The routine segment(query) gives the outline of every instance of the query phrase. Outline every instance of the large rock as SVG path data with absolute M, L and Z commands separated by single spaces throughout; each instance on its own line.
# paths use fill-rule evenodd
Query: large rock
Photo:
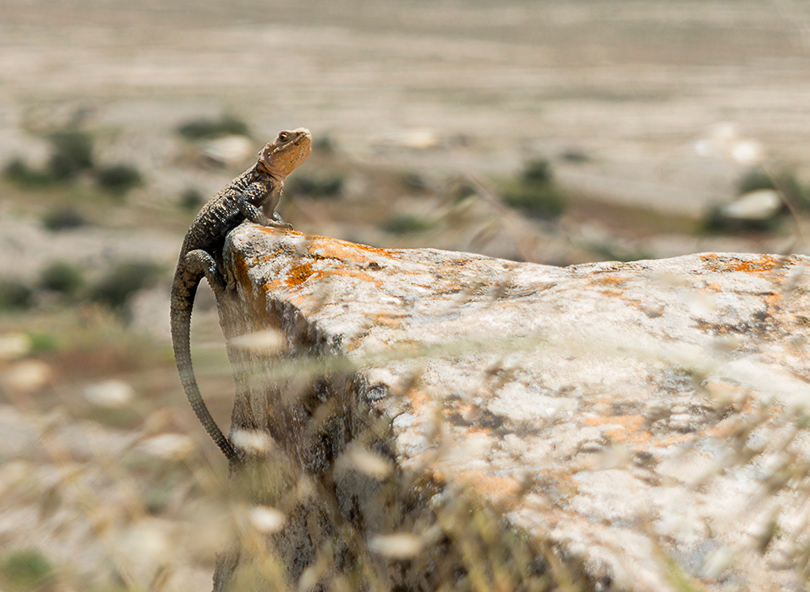
M 238 290 L 222 311 L 223 326 L 231 336 L 280 327 L 291 347 L 282 364 L 243 347 L 230 348 L 238 382 L 234 419 L 235 437 L 265 431 L 300 469 L 315 476 L 332 470 L 344 452 L 371 424 L 401 473 L 430 484 L 418 497 L 426 508 L 460 491 L 470 493 L 511 528 L 525 533 L 537 548 L 552 548 L 565 565 L 580 565 L 596 589 L 665 590 L 793 590 L 807 584 L 810 445 L 808 440 L 810 300 L 806 257 L 710 253 L 657 261 L 607 262 L 559 268 L 435 250 L 388 250 L 245 224 L 230 234 L 224 255 Z M 364 537 L 386 532 L 364 505 L 372 490 L 356 482 L 336 491 L 340 508 L 352 497 Z M 325 375 L 342 377 L 341 387 L 302 378 L 313 363 L 315 353 Z M 331 405 L 326 414 L 314 411 L 313 401 Z M 306 567 L 299 549 L 286 555 L 303 561 L 293 575 Z M 321 417 L 318 431 L 307 426 L 314 417 Z

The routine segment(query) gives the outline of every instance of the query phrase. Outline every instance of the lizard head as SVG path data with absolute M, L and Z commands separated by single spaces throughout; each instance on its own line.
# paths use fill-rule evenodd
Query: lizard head
M 304 162 L 311 152 L 312 146 L 311 132 L 304 128 L 288 131 L 281 131 L 274 141 L 268 143 L 260 152 L 258 160 L 259 167 L 279 182 L 283 182 L 286 177 L 297 167 Z

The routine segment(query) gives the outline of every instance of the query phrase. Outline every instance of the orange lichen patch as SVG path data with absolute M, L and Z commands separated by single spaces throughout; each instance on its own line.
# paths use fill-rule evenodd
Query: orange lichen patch
M 286 282 L 289 287 L 296 287 L 306 281 L 313 273 L 313 262 L 306 262 L 292 268 L 286 276 Z
M 269 234 L 288 234 L 293 235 L 304 236 L 303 233 L 289 229 L 273 227 L 274 226 L 262 226 L 257 224 L 253 226 L 256 229 Z
M 605 436 L 609 438 L 612 442 L 619 443 L 629 442 L 630 443 L 643 443 L 647 442 L 651 439 L 652 435 L 651 433 L 645 430 L 635 431 L 629 431 L 622 427 L 616 427 L 618 428 L 606 430 L 603 432 Z
M 638 429 L 644 422 L 644 417 L 641 415 L 621 415 L 617 416 L 594 416 L 585 418 L 583 423 L 587 426 L 619 425 L 627 427 L 631 429 Z
M 310 243 L 308 251 L 310 255 L 326 258 L 331 258 L 344 261 L 359 262 L 366 262 L 371 254 L 391 258 L 396 258 L 400 252 L 397 251 L 377 248 L 331 238 L 317 237 Z
M 389 328 L 394 328 L 402 326 L 402 316 L 404 316 L 400 314 L 388 313 L 382 313 L 374 316 L 375 323 Z
M 308 294 L 290 294 L 286 299 L 287 301 L 298 309 L 303 310 L 307 308 L 316 304 L 318 300 L 315 296 Z
M 242 257 L 238 256 L 233 256 L 233 270 L 235 278 L 242 288 L 248 291 L 251 289 L 251 284 L 249 276 L 249 267 Z
M 619 286 L 627 282 L 630 278 L 620 276 L 598 275 L 591 278 L 594 283 L 606 284 L 607 285 Z
M 232 259 L 232 264 L 235 281 L 239 284 L 253 310 L 254 319 L 262 319 L 267 323 L 271 322 L 267 315 L 266 308 L 267 295 L 265 290 L 260 291 L 256 299 L 250 297 L 253 293 L 252 283 L 249 274 L 249 267 L 247 262 L 240 256 L 234 256 Z
M 624 442 L 641 443 L 650 440 L 651 435 L 648 431 L 640 429 L 644 425 L 645 419 L 643 415 L 624 415 L 620 416 L 611 416 L 589 417 L 584 419 L 584 424 L 588 426 L 617 426 L 603 430 L 603 434 L 610 438 L 613 442 Z
M 774 293 L 765 298 L 764 301 L 767 307 L 768 314 L 772 315 L 780 309 L 783 298 L 781 293 Z
M 782 266 L 784 262 L 776 260 L 773 256 L 765 255 L 757 259 L 748 261 L 734 260 L 723 260 L 715 254 L 708 254 L 706 255 L 701 255 L 701 259 L 708 268 L 712 271 L 738 271 L 752 273 L 761 273 L 769 271 Z

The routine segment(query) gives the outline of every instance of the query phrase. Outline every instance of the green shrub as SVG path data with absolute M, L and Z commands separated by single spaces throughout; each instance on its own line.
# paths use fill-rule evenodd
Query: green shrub
M 553 175 L 550 163 L 546 160 L 542 159 L 528 162 L 518 179 L 506 184 L 503 190 L 503 197 L 505 202 L 512 207 L 520 209 L 532 216 L 545 218 L 561 216 L 565 208 L 565 198 L 563 192 L 553 181 Z
M 301 172 L 291 179 L 288 185 L 288 190 L 292 193 L 299 193 L 307 195 L 314 198 L 331 197 L 339 194 L 342 190 L 344 181 L 344 176 L 337 174 L 321 173 L 317 174 Z
M 0 310 L 18 310 L 30 307 L 33 294 L 32 289 L 24 283 L 19 280 L 13 279 L 4 279 L 0 281 Z
M 142 177 L 138 169 L 133 166 L 125 164 L 113 164 L 98 169 L 96 173 L 96 179 L 99 186 L 106 191 L 118 195 L 122 195 L 131 189 L 142 183 Z
M 49 172 L 45 170 L 33 168 L 29 165 L 20 157 L 14 157 L 6 166 L 4 170 L 5 177 L 14 182 L 24 186 L 45 186 L 53 184 L 56 180 L 54 176 Z
M 334 154 L 337 150 L 336 145 L 334 141 L 331 136 L 327 135 L 323 135 L 316 138 L 313 142 L 312 146 L 314 151 L 319 152 L 325 154 Z
M 755 169 L 745 174 L 739 181 L 737 185 L 737 195 L 743 195 L 750 192 L 765 189 L 775 189 L 776 187 L 772 178 L 768 173 L 760 169 Z
M 431 228 L 432 224 L 427 220 L 408 214 L 399 214 L 388 219 L 384 226 L 384 230 L 392 234 L 400 235 L 414 233 L 423 232 Z
M 550 184 L 553 180 L 553 176 L 550 163 L 544 159 L 529 161 L 525 167 L 522 174 L 522 180 L 528 184 Z
M 186 210 L 198 210 L 206 201 L 201 191 L 195 188 L 188 188 L 182 192 L 180 196 L 180 206 Z
M 44 289 L 60 293 L 69 297 L 73 296 L 84 286 L 84 278 L 80 269 L 75 266 L 65 262 L 56 261 L 44 268 L 40 276 L 40 284 Z
M 28 333 L 31 344 L 31 352 L 34 354 L 39 354 L 48 353 L 60 350 L 64 344 L 63 337 L 65 336 L 52 333 L 37 333 Z
M 121 308 L 133 293 L 144 287 L 160 273 L 160 266 L 150 262 L 123 262 L 110 269 L 92 289 L 91 296 L 95 300 L 115 308 Z
M 42 219 L 43 226 L 48 230 L 53 231 L 58 231 L 77 228 L 86 225 L 87 221 L 83 214 L 71 206 L 64 206 L 53 210 L 44 215 Z
M 772 175 L 761 169 L 755 169 L 750 171 L 739 180 L 736 192 L 740 195 L 759 190 L 771 189 L 779 191 L 791 204 L 797 205 L 803 209 L 810 210 L 810 188 L 803 186 L 791 171 L 781 171 Z
M 723 215 L 722 206 L 713 206 L 706 211 L 703 217 L 702 226 L 701 230 L 707 234 L 713 234 L 727 232 L 743 232 L 747 231 L 770 232 L 776 231 L 780 224 L 779 216 L 762 220 L 740 220 L 729 218 Z
M 52 152 L 48 164 L 48 169 L 55 178 L 61 180 L 74 178 L 80 173 L 93 167 L 93 139 L 88 133 L 78 130 L 66 130 L 51 134 L 50 139 L 52 146 Z
M 561 215 L 565 208 L 565 199 L 560 189 L 555 184 L 533 184 L 525 183 L 515 183 L 509 186 L 504 190 L 503 197 L 505 202 L 512 207 L 520 209 L 533 216 L 542 217 L 556 217 Z
M 39 550 L 18 550 L 6 554 L 0 562 L 0 573 L 4 582 L 12 589 L 20 592 L 34 590 L 39 588 L 54 576 L 53 569 L 50 561 Z
M 232 116 L 227 115 L 216 119 L 202 118 L 189 121 L 179 126 L 177 130 L 180 135 L 189 140 L 199 140 L 210 139 L 227 135 L 241 135 L 250 136 L 249 129 L 245 122 Z

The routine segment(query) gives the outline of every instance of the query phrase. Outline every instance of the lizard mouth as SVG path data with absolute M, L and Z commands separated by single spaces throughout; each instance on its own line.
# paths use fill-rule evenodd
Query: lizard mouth
M 264 150 L 260 153 L 259 164 L 262 169 L 279 180 L 282 180 L 305 160 L 311 152 L 311 132 L 305 128 L 299 128 L 294 130 L 280 132 L 276 140 L 266 146 Z

